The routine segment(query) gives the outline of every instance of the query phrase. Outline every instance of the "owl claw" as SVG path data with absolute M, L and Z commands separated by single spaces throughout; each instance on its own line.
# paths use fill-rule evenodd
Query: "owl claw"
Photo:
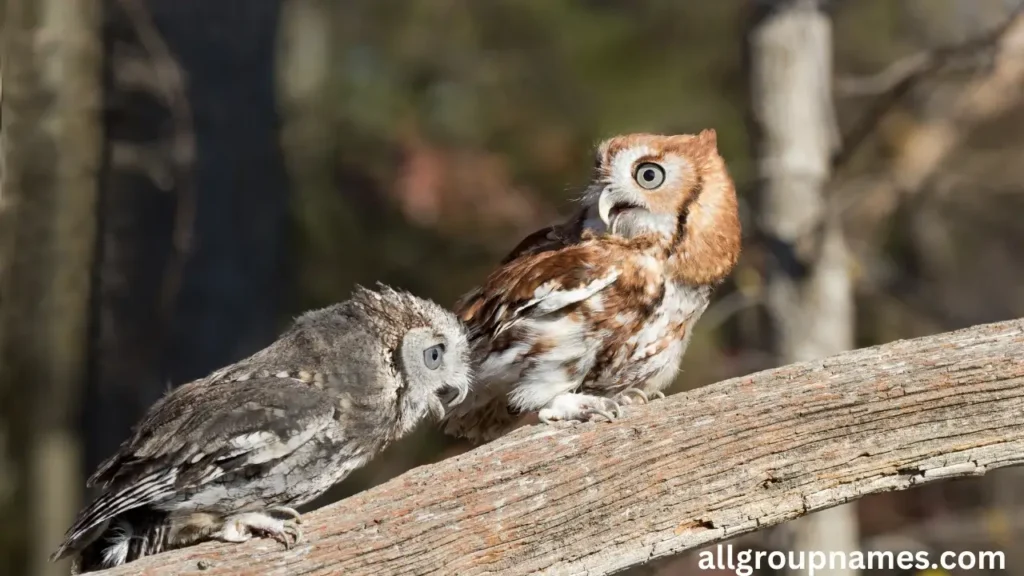
M 643 390 L 635 388 L 629 388 L 617 395 L 616 400 L 624 404 L 628 405 L 636 402 L 642 404 L 647 404 L 649 401 L 649 397 Z
M 616 401 L 626 405 L 630 405 L 634 403 L 645 404 L 649 403 L 657 399 L 665 399 L 665 394 L 660 391 L 656 391 L 649 393 L 637 388 L 629 388 L 619 393 L 616 397 Z
M 286 521 L 283 526 L 284 530 L 282 534 L 275 535 L 271 534 L 274 539 L 284 544 L 285 548 L 289 549 L 294 545 L 298 544 L 302 540 L 303 534 L 301 528 L 297 525 L 296 521 Z M 291 542 L 289 542 L 289 537 L 291 538 Z
M 289 514 L 296 511 L 282 507 L 275 507 L 263 512 L 240 513 L 227 519 L 221 529 L 212 535 L 213 538 L 228 542 L 240 543 L 248 541 L 254 535 L 269 537 L 283 544 L 287 550 L 302 540 L 302 530 L 298 527 L 296 517 L 289 520 L 281 520 L 270 515 L 271 511 L 285 512 Z
M 618 402 L 611 399 L 587 395 L 570 393 L 558 396 L 537 414 L 540 421 L 548 424 L 559 421 L 578 421 L 585 422 L 590 421 L 596 416 L 600 416 L 609 422 L 613 421 L 617 418 L 622 416 L 622 409 Z
M 593 408 L 588 411 L 588 416 L 601 416 L 609 422 L 613 422 L 618 415 L 616 412 L 611 412 L 604 410 Z
M 288 517 L 291 520 L 296 524 L 302 524 L 301 514 L 293 508 L 284 506 L 273 506 L 266 510 L 266 514 L 276 514 Z

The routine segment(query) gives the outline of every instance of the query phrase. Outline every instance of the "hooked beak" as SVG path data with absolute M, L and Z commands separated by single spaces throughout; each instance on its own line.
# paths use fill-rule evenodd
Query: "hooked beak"
M 610 186 L 608 186 L 601 191 L 598 199 L 598 215 L 609 231 L 615 231 L 614 222 L 622 212 L 632 209 L 644 209 L 643 206 Z
M 448 410 L 456 406 L 467 398 L 469 390 L 468 382 L 461 385 L 446 385 L 437 391 L 431 399 L 429 403 L 431 412 L 439 419 L 443 418 Z

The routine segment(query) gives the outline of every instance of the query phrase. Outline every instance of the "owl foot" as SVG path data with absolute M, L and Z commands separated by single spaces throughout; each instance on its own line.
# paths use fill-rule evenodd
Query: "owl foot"
M 621 416 L 621 407 L 616 401 L 606 398 L 580 394 L 567 393 L 557 396 L 544 408 L 538 413 L 538 417 L 541 422 L 548 423 L 559 421 L 577 421 L 586 422 L 592 420 L 595 416 L 599 416 L 610 422 Z
M 213 538 L 227 542 L 239 543 L 248 541 L 255 535 L 272 538 L 285 545 L 287 550 L 302 539 L 302 531 L 297 525 L 297 518 L 282 520 L 272 516 L 268 513 L 261 512 L 243 513 L 229 517 L 219 531 L 212 534 Z M 277 511 L 284 511 L 281 507 Z

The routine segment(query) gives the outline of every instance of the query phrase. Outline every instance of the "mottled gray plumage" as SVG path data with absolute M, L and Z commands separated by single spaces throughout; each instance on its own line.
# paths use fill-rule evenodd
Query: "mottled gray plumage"
M 411 430 L 429 414 L 437 419 L 467 395 L 470 377 L 469 352 L 465 331 L 455 316 L 434 303 L 382 286 L 379 292 L 358 288 L 349 301 L 302 315 L 275 343 L 246 359 L 171 391 L 153 406 L 118 452 L 99 467 L 87 484 L 101 486 L 105 491 L 80 513 L 53 559 L 79 552 L 79 570 L 86 571 L 119 564 L 135 558 L 209 538 L 242 542 L 254 534 L 271 536 L 287 544 L 301 537 L 294 508 L 310 501 Z

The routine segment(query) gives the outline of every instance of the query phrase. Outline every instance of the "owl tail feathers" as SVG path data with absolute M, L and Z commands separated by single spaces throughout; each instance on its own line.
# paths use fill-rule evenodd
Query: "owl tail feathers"
M 171 524 L 166 513 L 144 508 L 137 508 L 119 515 L 97 527 L 92 533 L 78 540 L 77 545 L 61 551 L 60 557 L 78 553 L 72 565 L 72 575 L 110 568 L 168 549 Z

